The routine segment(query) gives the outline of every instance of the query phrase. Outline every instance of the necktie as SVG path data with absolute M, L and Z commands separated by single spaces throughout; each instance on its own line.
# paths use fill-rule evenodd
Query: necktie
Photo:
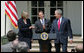
M 58 30 L 60 30 L 60 18 L 58 21 Z

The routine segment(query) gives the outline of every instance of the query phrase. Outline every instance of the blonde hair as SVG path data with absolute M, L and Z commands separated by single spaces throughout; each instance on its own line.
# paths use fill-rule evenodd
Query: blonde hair
M 23 19 L 29 18 L 28 17 L 28 13 L 24 11 L 22 11 L 21 16 Z

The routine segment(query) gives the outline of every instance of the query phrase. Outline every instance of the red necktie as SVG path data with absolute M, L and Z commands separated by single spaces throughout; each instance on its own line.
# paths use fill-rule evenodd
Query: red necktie
M 58 30 L 60 30 L 60 18 L 58 21 Z

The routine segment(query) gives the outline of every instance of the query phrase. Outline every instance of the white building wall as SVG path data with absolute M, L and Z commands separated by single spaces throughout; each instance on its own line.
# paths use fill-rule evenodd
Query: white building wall
M 18 18 L 21 18 L 21 13 L 24 9 L 24 11 L 28 11 L 27 5 L 28 7 L 27 2 L 28 1 L 16 1 L 16 5 L 18 13 Z
M 81 21 L 81 17 L 82 19 L 81 14 L 81 9 L 82 11 L 81 6 L 81 1 L 67 1 L 67 12 L 64 13 L 67 13 L 67 17 L 71 20 L 71 23 L 73 34 L 81 34 L 82 30 L 81 32 L 81 23 L 82 25 Z

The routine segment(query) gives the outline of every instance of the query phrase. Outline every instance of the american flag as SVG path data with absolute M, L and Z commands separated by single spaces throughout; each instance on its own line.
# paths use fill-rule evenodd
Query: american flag
M 18 28 L 17 22 L 18 20 L 18 18 L 16 6 L 16 2 L 14 1 L 6 1 L 5 4 L 5 10 L 6 16 L 7 14 L 12 24 L 15 28 Z

